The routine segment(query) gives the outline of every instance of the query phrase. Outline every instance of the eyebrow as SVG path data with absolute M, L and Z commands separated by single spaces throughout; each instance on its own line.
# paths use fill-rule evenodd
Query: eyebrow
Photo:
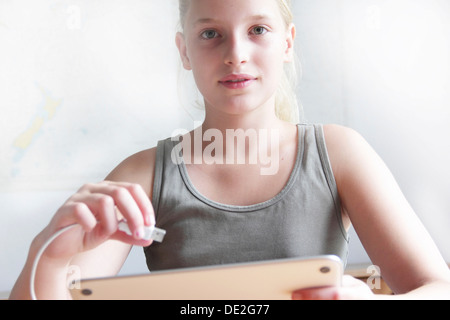
M 193 24 L 195 25 L 204 24 L 221 22 L 221 20 L 220 19 L 206 18 L 200 18 Z M 262 20 L 271 19 L 270 16 L 261 14 L 256 14 L 258 15 L 254 15 L 247 18 L 250 21 L 258 21 Z

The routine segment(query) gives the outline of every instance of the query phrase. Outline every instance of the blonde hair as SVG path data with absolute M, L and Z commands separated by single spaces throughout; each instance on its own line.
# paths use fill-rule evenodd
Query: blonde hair
M 276 93 L 275 110 L 277 117 L 282 120 L 296 124 L 300 122 L 300 114 L 302 114 L 302 108 L 297 98 L 296 91 L 298 80 L 298 71 L 300 71 L 300 64 L 298 59 L 294 53 L 293 57 L 293 61 L 285 64 L 284 72 Z M 291 0 L 276 0 L 279 6 L 282 17 L 283 18 L 287 29 L 293 21 L 293 14 L 291 8 Z M 190 4 L 190 0 L 179 0 L 180 25 L 182 30 L 184 27 L 187 13 Z

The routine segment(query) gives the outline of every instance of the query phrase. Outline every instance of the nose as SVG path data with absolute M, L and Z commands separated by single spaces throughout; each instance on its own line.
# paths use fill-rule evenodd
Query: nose
M 249 47 L 247 41 L 243 39 L 237 35 L 232 35 L 226 42 L 226 48 L 224 56 L 224 63 L 231 66 L 235 66 L 247 63 L 249 60 Z

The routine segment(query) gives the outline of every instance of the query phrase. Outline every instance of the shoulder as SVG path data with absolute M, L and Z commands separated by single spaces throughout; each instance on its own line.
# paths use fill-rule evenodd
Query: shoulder
M 352 129 L 336 125 L 325 125 L 324 132 L 328 154 L 340 197 L 344 208 L 352 220 L 357 216 L 361 217 L 370 214 L 388 219 L 379 212 L 390 212 L 389 207 L 393 208 L 402 204 L 398 211 L 404 211 L 407 206 L 405 199 L 392 173 L 382 159 L 363 137 L 362 135 Z
M 324 130 L 326 145 L 344 211 L 350 219 L 362 243 L 372 262 L 383 270 L 383 277 L 395 292 L 407 292 L 424 284 L 442 278 L 444 274 L 448 273 L 448 269 L 435 245 L 401 190 L 393 175 L 383 161 L 360 134 L 351 129 L 334 125 L 325 125 Z
M 333 124 L 327 124 L 323 125 L 323 129 L 325 138 L 327 142 L 327 148 L 329 143 L 331 148 L 336 144 L 342 147 L 351 143 L 366 143 L 363 137 L 355 130 L 351 128 L 339 125 Z
M 341 197 L 347 197 L 354 198 L 357 194 L 361 196 L 374 193 L 374 187 L 391 186 L 395 185 L 395 182 L 390 171 L 382 159 L 361 134 L 350 128 L 337 125 L 326 125 L 323 127 L 326 146 L 330 162 Z
M 375 156 L 374 152 L 362 135 L 353 129 L 334 124 L 323 125 L 323 130 L 327 149 L 331 164 L 335 173 L 335 175 L 341 173 L 348 165 L 353 164 L 360 159 L 368 157 L 372 158 Z
M 379 161 L 380 160 L 377 154 L 362 135 L 353 129 L 339 125 L 330 124 L 323 126 L 324 136 L 328 153 L 333 170 L 335 170 L 335 174 L 338 174 L 347 168 L 351 169 L 355 165 L 359 163 L 361 165 L 367 164 L 368 165 L 374 161 Z
M 154 172 L 156 157 L 156 147 L 138 152 L 130 156 L 124 160 L 107 176 L 106 180 L 112 181 L 116 181 L 140 184 L 149 196 L 151 196 L 152 192 Z

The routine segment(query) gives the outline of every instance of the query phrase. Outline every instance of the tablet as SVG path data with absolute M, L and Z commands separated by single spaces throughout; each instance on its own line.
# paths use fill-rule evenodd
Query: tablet
M 340 286 L 343 273 L 343 264 L 337 256 L 317 256 L 319 257 L 298 258 L 244 263 L 153 272 L 147 275 L 127 276 L 88 280 L 82 280 L 77 289 L 70 290 L 74 299 L 91 300 L 289 300 L 293 291 L 304 288 L 328 286 Z

